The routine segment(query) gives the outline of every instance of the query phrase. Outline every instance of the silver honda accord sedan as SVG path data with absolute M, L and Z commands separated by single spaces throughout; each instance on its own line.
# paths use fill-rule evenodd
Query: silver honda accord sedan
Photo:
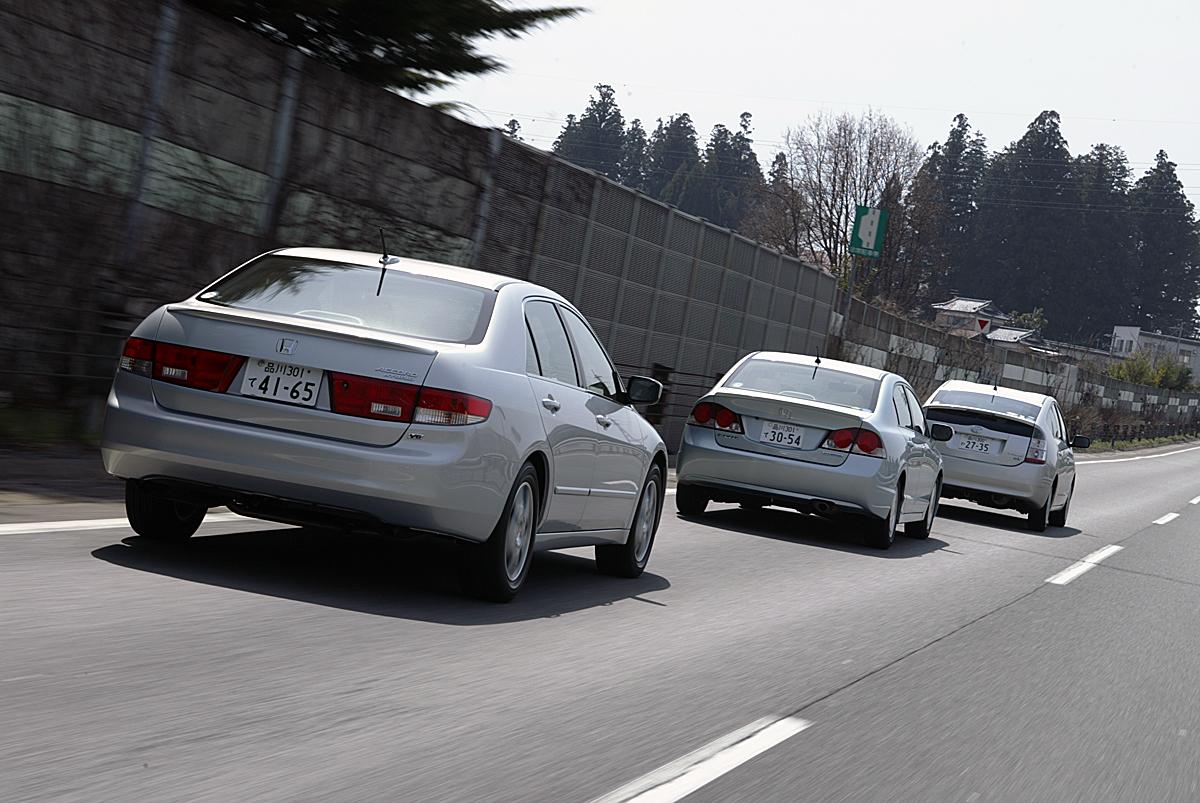
M 632 405 L 657 403 L 663 386 L 648 377 L 621 380 L 587 321 L 562 297 L 535 284 L 457 267 L 359 252 L 306 248 L 275 251 L 251 260 L 188 299 L 159 308 L 137 326 L 125 346 L 108 399 L 101 454 L 108 472 L 126 481 L 126 510 L 133 530 L 150 539 L 185 539 L 194 534 L 210 507 L 224 505 L 246 516 L 280 522 L 375 531 L 426 531 L 462 542 L 462 582 L 469 593 L 499 602 L 513 598 L 528 577 L 532 551 L 593 545 L 601 572 L 636 578 L 647 564 L 661 515 L 667 454 L 660 436 Z
M 710 501 L 740 503 L 746 506 L 776 505 L 828 517 L 842 516 L 862 523 L 868 545 L 886 549 L 893 543 L 897 526 L 903 522 L 906 535 L 927 539 L 936 516 L 942 481 L 940 458 L 931 441 L 951 438 L 954 431 L 942 424 L 928 425 L 912 387 L 897 374 L 835 360 L 787 353 L 759 352 L 744 357 L 695 405 L 684 432 L 677 468 L 677 508 L 684 515 L 701 515 Z

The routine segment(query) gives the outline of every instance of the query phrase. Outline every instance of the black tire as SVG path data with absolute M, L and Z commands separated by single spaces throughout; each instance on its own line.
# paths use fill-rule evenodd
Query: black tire
M 460 564 L 460 580 L 463 590 L 471 596 L 494 602 L 510 602 L 524 585 L 530 570 L 537 527 L 540 516 L 541 495 L 537 472 L 532 464 L 526 463 L 518 473 L 497 524 L 487 541 L 481 544 L 464 544 Z M 520 530 L 521 534 L 510 543 L 510 525 Z M 509 555 L 512 549 L 516 549 L 516 555 Z
M 153 487 L 136 480 L 126 480 L 125 491 L 125 504 L 128 521 L 135 533 L 145 538 L 160 541 L 182 541 L 188 539 L 197 531 L 207 512 L 207 508 L 199 504 L 179 501 L 165 497 Z
M 1027 514 L 1026 526 L 1029 531 L 1036 532 L 1043 532 L 1047 530 L 1050 524 L 1051 510 L 1051 506 L 1057 487 L 1053 487 L 1046 501 L 1043 506 Z
M 676 506 L 679 513 L 686 516 L 699 516 L 703 514 L 710 500 L 708 496 L 700 488 L 690 485 L 678 485 L 676 493 Z
M 1063 507 L 1059 510 L 1050 512 L 1049 517 L 1049 522 L 1050 526 L 1059 527 L 1066 527 L 1067 521 L 1075 485 L 1074 480 Z
M 889 549 L 894 542 L 898 521 L 903 500 L 904 484 L 902 480 L 897 489 L 896 499 L 886 518 L 880 519 L 869 519 L 866 530 L 865 541 L 868 546 L 883 550 Z
M 909 522 L 904 525 L 904 532 L 907 537 L 918 539 L 927 539 L 931 533 L 939 507 L 942 484 L 942 479 L 939 475 L 936 481 L 931 500 L 926 512 L 925 518 L 917 522 Z
M 599 545 L 594 548 L 597 567 L 601 573 L 617 577 L 634 578 L 641 576 L 648 562 L 661 517 L 663 495 L 663 483 L 661 467 L 654 465 L 644 483 L 638 505 L 625 544 Z M 653 508 L 646 508 L 649 503 Z

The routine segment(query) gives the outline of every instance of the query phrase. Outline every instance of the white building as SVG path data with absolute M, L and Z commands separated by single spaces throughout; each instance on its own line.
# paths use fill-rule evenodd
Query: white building
M 1190 367 L 1194 376 L 1200 377 L 1200 340 L 1147 331 L 1135 326 L 1115 326 L 1113 330 L 1111 350 L 1112 354 L 1123 358 L 1140 351 L 1145 353 L 1156 362 L 1166 359 L 1179 362 Z

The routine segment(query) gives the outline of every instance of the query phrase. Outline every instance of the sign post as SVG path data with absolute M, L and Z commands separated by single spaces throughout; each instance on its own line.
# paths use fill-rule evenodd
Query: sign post
M 856 206 L 856 213 L 850 241 L 849 252 L 856 257 L 879 258 L 882 253 L 886 232 L 889 212 L 885 209 L 861 206 Z M 848 321 L 858 262 L 858 258 L 852 258 L 847 284 L 846 297 L 843 314 L 843 338 L 848 328 Z

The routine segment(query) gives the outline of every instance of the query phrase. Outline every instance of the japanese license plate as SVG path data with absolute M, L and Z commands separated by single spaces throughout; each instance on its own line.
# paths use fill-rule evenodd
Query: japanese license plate
M 957 445 L 958 450 L 989 454 L 993 454 L 999 452 L 999 442 L 993 439 L 980 437 L 971 435 L 960 435 Z
M 803 440 L 804 427 L 777 422 L 766 421 L 763 425 L 759 437 L 760 442 L 775 446 L 791 448 L 801 448 Z
M 318 369 L 260 359 L 248 361 L 245 375 L 241 389 L 242 395 L 303 406 L 312 407 L 316 405 L 322 372 Z

